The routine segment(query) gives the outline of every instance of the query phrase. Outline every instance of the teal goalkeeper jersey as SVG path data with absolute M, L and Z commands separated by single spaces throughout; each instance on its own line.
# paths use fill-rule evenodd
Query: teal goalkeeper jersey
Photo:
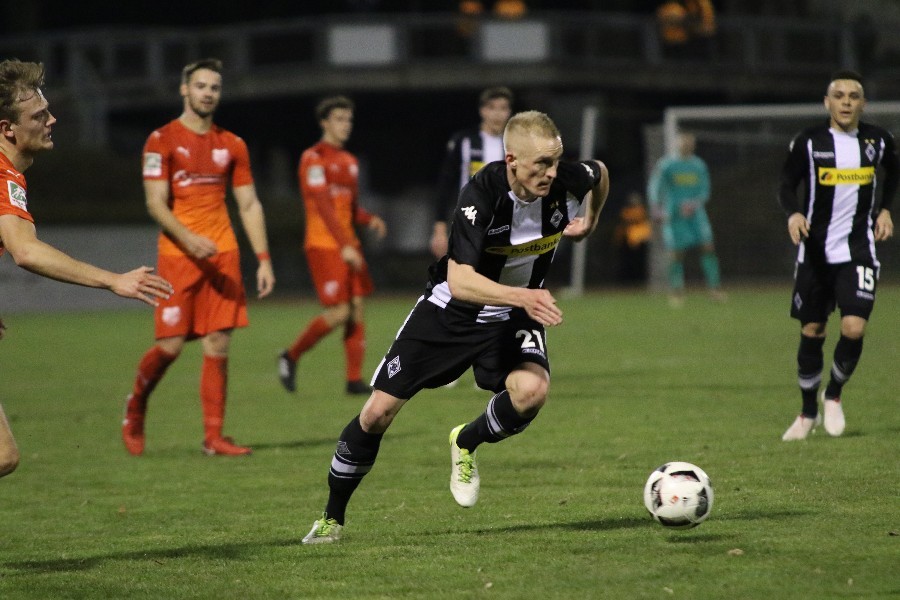
M 692 201 L 699 202 L 702 207 L 710 197 L 710 182 L 709 173 L 705 163 L 702 159 L 696 156 L 692 156 L 688 158 L 668 157 L 660 160 L 653 172 L 648 187 L 648 199 L 651 206 L 660 206 L 669 219 L 679 219 L 681 214 L 679 209 L 683 203 Z

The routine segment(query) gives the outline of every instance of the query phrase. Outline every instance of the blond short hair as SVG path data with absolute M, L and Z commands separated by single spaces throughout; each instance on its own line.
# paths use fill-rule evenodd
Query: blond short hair
M 526 136 L 536 136 L 548 138 L 561 138 L 559 130 L 551 118 L 544 113 L 532 110 L 518 113 L 511 117 L 505 127 L 503 137 L 504 149 L 508 153 L 509 141 L 512 137 L 519 135 Z

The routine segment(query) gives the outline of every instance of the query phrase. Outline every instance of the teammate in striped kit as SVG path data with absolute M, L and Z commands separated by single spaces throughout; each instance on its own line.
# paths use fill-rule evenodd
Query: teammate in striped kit
M 546 114 L 530 110 L 511 118 L 504 131 L 505 160 L 485 165 L 462 190 L 453 217 L 448 254 L 432 265 L 425 294 L 418 300 L 371 380 L 374 390 L 359 415 L 352 419 L 340 436 L 328 476 L 330 492 L 324 515 L 316 521 L 302 543 L 330 543 L 339 539 L 349 498 L 374 464 L 383 435 L 404 404 L 422 389 L 443 386 L 472 366 L 478 386 L 493 393 L 485 412 L 473 421 L 452 429 L 449 439 L 452 465 L 450 487 L 457 504 L 468 508 L 477 502 L 480 482 L 474 452 L 481 443 L 495 443 L 524 430 L 545 403 L 551 378 L 544 327 L 562 324 L 562 314 L 550 292 L 542 286 L 561 237 L 582 240 L 593 232 L 610 186 L 605 166 L 598 161 L 561 162 L 563 148 L 558 129 Z M 584 216 L 576 216 L 583 204 Z
M 487 88 L 481 92 L 479 99 L 479 112 L 481 119 L 479 127 L 460 131 L 454 134 L 448 142 L 446 155 L 441 170 L 435 200 L 435 220 L 429 246 L 437 261 L 447 252 L 449 227 L 448 220 L 456 204 L 460 190 L 478 170 L 488 163 L 503 159 L 504 155 L 502 137 L 504 128 L 511 114 L 513 95 L 509 88 L 500 86 Z
M 788 232 L 793 243 L 799 247 L 790 315 L 801 322 L 801 335 L 797 359 L 802 411 L 782 437 L 786 441 L 805 439 L 821 420 L 828 435 L 840 437 L 846 425 L 840 395 L 861 357 L 865 328 L 874 304 L 880 265 L 876 257 L 875 243 L 893 237 L 893 226 L 890 208 L 900 180 L 900 162 L 893 136 L 882 128 L 859 121 L 865 105 L 864 91 L 860 75 L 849 70 L 833 74 L 823 103 L 829 115 L 828 123 L 805 130 L 793 140 L 782 173 L 779 200 L 788 217 Z M 824 362 L 823 351 L 828 317 L 836 306 L 841 311 L 840 338 L 835 347 L 829 382 L 821 394 L 825 419 L 819 416 L 819 390 Z M 876 193 L 876 168 L 884 167 L 883 190 L 879 207 Z M 802 181 L 805 193 L 801 201 L 796 191 Z

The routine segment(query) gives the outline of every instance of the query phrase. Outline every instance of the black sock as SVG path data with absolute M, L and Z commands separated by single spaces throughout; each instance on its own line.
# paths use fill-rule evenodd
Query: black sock
M 833 399 L 840 399 L 842 388 L 847 382 L 857 366 L 861 355 L 863 344 L 863 338 L 853 339 L 842 335 L 835 348 L 830 380 L 825 391 L 826 398 Z
M 351 497 L 363 478 L 371 469 L 375 462 L 383 434 L 374 434 L 363 432 L 357 415 L 344 429 L 339 439 L 329 472 L 328 479 L 330 492 L 325 511 L 326 517 L 335 519 L 339 524 L 344 525 L 346 508 Z
M 817 393 L 819 389 L 824 362 L 823 353 L 824 337 L 810 337 L 801 335 L 797 357 L 798 371 L 798 381 L 802 397 L 802 414 L 811 418 L 816 418 L 818 411 Z
M 461 430 L 457 438 L 457 445 L 472 452 L 483 442 L 495 443 L 523 431 L 537 414 L 526 418 L 519 415 L 513 406 L 508 391 L 504 390 L 491 398 L 484 413 Z

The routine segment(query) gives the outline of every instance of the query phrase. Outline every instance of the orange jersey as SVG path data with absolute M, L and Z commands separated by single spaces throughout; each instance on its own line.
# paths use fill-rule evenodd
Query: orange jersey
M 338 249 L 346 245 L 361 247 L 353 227 L 354 222 L 366 222 L 359 216 L 357 208 L 358 188 L 358 161 L 351 153 L 323 141 L 308 149 L 301 156 L 298 172 L 300 187 L 306 211 L 306 225 L 305 248 L 321 248 Z
M 34 219 L 27 209 L 27 187 L 24 175 L 16 169 L 6 155 L 0 152 L 0 215 L 14 215 L 33 223 Z M 3 243 L 0 239 L 0 256 L 4 251 Z
M 194 133 L 177 119 L 150 134 L 143 151 L 143 180 L 163 180 L 169 182 L 170 192 L 169 205 L 175 217 L 188 229 L 215 242 L 219 252 L 234 250 L 238 247 L 225 202 L 228 179 L 235 188 L 253 183 L 247 147 L 243 140 L 230 132 L 215 125 L 205 134 Z M 160 233 L 158 249 L 160 255 L 184 255 L 184 253 L 166 233 Z

